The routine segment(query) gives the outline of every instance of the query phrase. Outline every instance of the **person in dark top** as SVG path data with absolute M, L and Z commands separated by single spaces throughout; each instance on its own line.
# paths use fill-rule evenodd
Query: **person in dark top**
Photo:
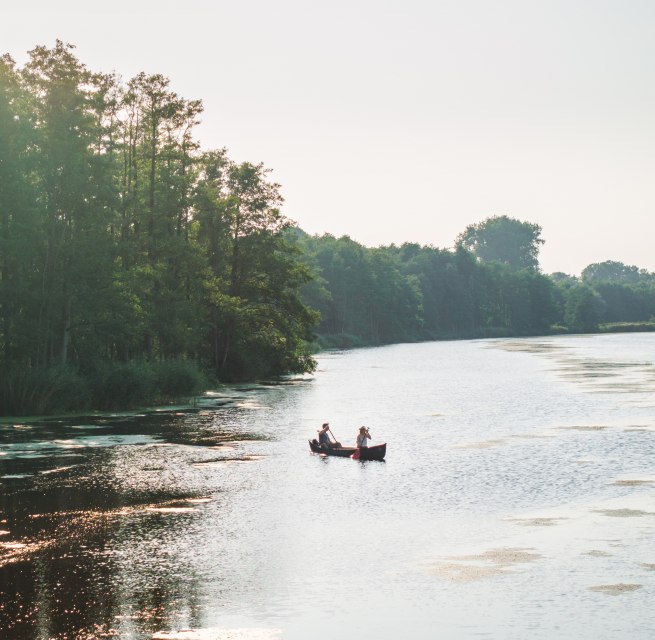
M 329 430 L 329 423 L 324 423 L 321 428 L 318 432 L 318 438 L 319 444 L 322 448 L 326 449 L 327 448 L 331 448 L 332 445 L 328 434 Z

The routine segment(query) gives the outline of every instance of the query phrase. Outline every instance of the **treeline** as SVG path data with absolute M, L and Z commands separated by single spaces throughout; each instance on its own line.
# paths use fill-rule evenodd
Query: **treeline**
M 283 198 L 263 165 L 231 162 L 224 150 L 202 151 L 193 134 L 203 107 L 199 101 L 183 99 L 172 91 L 165 76 L 140 74 L 125 83 L 113 75 L 91 73 L 75 56 L 71 46 L 58 42 L 54 48 L 36 47 L 22 69 L 7 54 L 0 59 L 0 415 L 73 409 L 123 407 L 192 392 L 206 384 L 206 375 L 223 380 L 238 380 L 311 370 L 314 365 L 308 345 L 317 317 L 300 299 L 300 289 L 311 277 L 285 233 L 290 224 L 278 211 Z
M 601 322 L 625 323 L 641 329 L 655 317 L 655 280 L 653 274 L 612 261 L 588 266 L 579 279 L 563 274 L 544 275 L 539 269 L 540 226 L 499 215 L 465 228 L 451 251 L 411 243 L 369 249 L 347 237 L 308 236 L 280 214 L 280 189 L 261 164 L 234 163 L 224 149 L 202 150 L 193 134 L 202 111 L 202 103 L 177 96 L 164 76 L 140 74 L 125 83 L 114 75 L 92 73 L 75 56 L 71 46 L 58 42 L 54 48 L 36 47 L 22 69 L 7 55 L 0 58 L 0 416 L 82 409 L 124 408 L 197 392 L 213 381 L 249 380 L 314 369 L 311 352 L 322 346 L 356 346 L 420 340 L 543 334 L 555 331 L 597 331 Z
M 588 266 L 579 278 L 560 273 L 545 276 L 538 268 L 538 251 L 541 243 L 541 227 L 503 216 L 497 216 L 467 228 L 457 239 L 455 250 L 448 250 L 408 243 L 369 249 L 347 237 L 311 236 L 298 232 L 296 241 L 305 254 L 308 266 L 317 276 L 304 289 L 304 297 L 308 305 L 320 311 L 321 317 L 317 332 L 323 345 L 343 347 L 421 340 L 538 335 L 553 333 L 598 331 L 602 323 L 632 323 L 632 328 L 655 329 L 655 275 L 612 261 Z

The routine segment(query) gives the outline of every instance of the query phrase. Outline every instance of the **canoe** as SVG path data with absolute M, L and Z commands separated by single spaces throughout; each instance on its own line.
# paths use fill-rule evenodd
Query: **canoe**
M 356 447 L 334 447 L 327 449 L 322 449 L 315 440 L 313 441 L 309 441 L 310 448 L 313 453 L 323 454 L 328 456 L 349 457 L 356 451 Z M 380 461 L 384 459 L 386 452 L 386 443 L 366 447 L 360 448 L 360 460 L 376 460 Z

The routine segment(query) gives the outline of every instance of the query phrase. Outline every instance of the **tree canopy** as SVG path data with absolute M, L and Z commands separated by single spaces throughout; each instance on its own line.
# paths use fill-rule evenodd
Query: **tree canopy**
M 608 260 L 600 263 L 594 263 L 589 265 L 582 271 L 581 276 L 582 280 L 587 283 L 597 283 L 604 282 L 608 283 L 637 284 L 644 282 L 651 282 L 655 281 L 655 274 L 649 273 L 646 269 L 641 269 L 635 266 L 630 266 L 621 262 Z
M 309 236 L 283 215 L 281 189 L 261 163 L 232 161 L 224 149 L 202 149 L 193 134 L 202 112 L 202 102 L 177 95 L 164 75 L 140 73 L 126 82 L 113 75 L 93 73 L 75 56 L 73 47 L 58 41 L 53 48 L 36 47 L 22 69 L 7 55 L 0 57 L 0 367 L 0 412 L 6 415 L 88 408 L 120 408 L 194 392 L 212 381 L 246 380 L 312 371 L 317 344 L 342 347 L 418 340 L 541 334 L 556 330 L 596 331 L 602 322 L 649 323 L 655 316 L 655 275 L 613 260 L 587 266 L 580 279 L 560 273 L 547 276 L 539 271 L 540 225 L 498 215 L 465 228 L 452 251 L 413 243 L 367 248 L 349 237 Z
M 503 215 L 488 218 L 482 222 L 470 225 L 458 237 L 456 243 L 472 253 L 483 262 L 499 262 L 507 265 L 513 269 L 539 269 L 538 257 L 540 246 L 545 242 L 541 237 L 541 227 L 536 224 L 522 221 Z
M 152 401 L 160 393 L 188 393 L 199 386 L 202 374 L 221 380 L 251 379 L 314 369 L 309 345 L 317 315 L 300 300 L 300 290 L 310 275 L 284 232 L 291 223 L 280 213 L 281 191 L 263 165 L 230 160 L 224 150 L 202 150 L 193 133 L 203 109 L 201 102 L 176 95 L 165 76 L 141 73 L 124 83 L 117 76 L 92 73 L 74 54 L 74 47 L 58 41 L 53 48 L 37 46 L 22 69 L 8 55 L 0 58 L 0 361 L 4 374 L 0 383 L 1 413 L 40 412 L 90 405 L 96 408 Z

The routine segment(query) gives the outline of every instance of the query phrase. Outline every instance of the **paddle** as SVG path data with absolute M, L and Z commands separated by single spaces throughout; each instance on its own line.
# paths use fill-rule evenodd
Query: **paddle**
M 337 440 L 334 436 L 330 428 L 328 426 L 328 431 L 332 437 L 337 447 L 341 447 L 341 443 L 337 441 Z

